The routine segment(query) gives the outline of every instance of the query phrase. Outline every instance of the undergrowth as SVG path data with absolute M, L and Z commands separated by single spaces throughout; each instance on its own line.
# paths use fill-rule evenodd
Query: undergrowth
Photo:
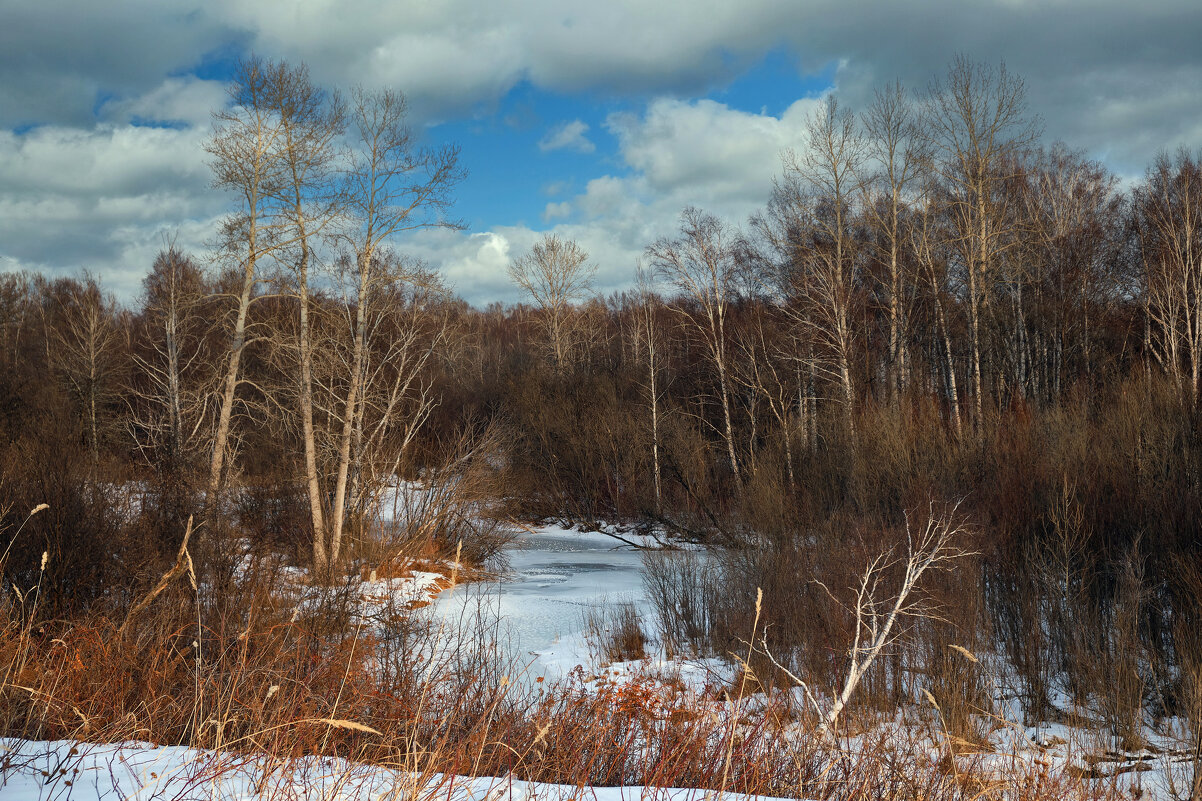
M 1087 782 L 1038 770 L 1017 770 L 1003 782 L 986 778 L 962 759 L 949 768 L 945 756 L 915 741 L 879 733 L 842 741 L 800 726 L 786 703 L 732 690 L 723 698 L 704 697 L 677 685 L 647 678 L 598 686 L 578 671 L 555 683 L 530 677 L 497 643 L 494 624 L 482 613 L 449 629 L 424 612 L 405 609 L 383 610 L 375 621 L 333 625 L 356 617 L 337 606 L 353 603 L 354 593 L 326 592 L 321 604 L 301 608 L 278 603 L 259 573 L 242 577 L 235 604 L 206 605 L 204 589 L 179 580 L 132 620 L 100 604 L 70 619 L 41 618 L 38 611 L 40 589 L 6 586 L 0 609 L 0 734 L 13 738 L 113 743 L 132 740 L 193 747 L 233 759 L 199 762 L 196 768 L 218 774 L 242 758 L 284 766 L 315 754 L 395 769 L 411 781 L 405 797 L 427 797 L 450 775 L 501 776 L 580 787 L 622 785 L 691 787 L 768 796 L 851 799 L 1088 798 L 1106 794 Z

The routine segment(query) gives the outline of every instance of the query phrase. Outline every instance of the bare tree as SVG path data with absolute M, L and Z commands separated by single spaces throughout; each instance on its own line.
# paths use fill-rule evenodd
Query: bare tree
M 1183 149 L 1172 159 L 1163 154 L 1157 158 L 1142 186 L 1135 193 L 1135 215 L 1141 253 L 1146 312 L 1153 335 L 1151 341 L 1153 355 L 1181 389 L 1186 391 L 1192 403 L 1197 403 L 1202 375 L 1202 162 Z
M 680 236 L 674 239 L 661 238 L 647 248 L 646 253 L 653 267 L 662 278 L 675 286 L 693 306 L 679 305 L 670 307 L 679 314 L 701 335 L 717 376 L 719 400 L 723 416 L 723 436 L 731 469 L 737 483 L 741 478 L 732 422 L 726 322 L 729 306 L 737 294 L 738 274 L 731 233 L 718 218 L 690 206 L 682 214 Z
M 200 381 L 190 380 L 198 372 L 208 372 L 200 328 L 205 287 L 199 267 L 172 243 L 159 253 L 149 274 L 143 282 L 144 351 L 132 357 L 139 380 L 131 383 L 129 401 L 136 408 L 128 424 L 136 446 L 149 464 L 168 472 L 177 471 L 200 446 L 209 395 L 203 377 Z
M 248 318 L 259 278 L 258 262 L 279 243 L 272 199 L 278 198 L 284 176 L 279 147 L 284 130 L 279 115 L 270 103 L 271 69 L 261 60 L 252 57 L 239 63 L 229 90 L 231 106 L 214 114 L 215 130 L 206 147 L 214 174 L 214 185 L 234 193 L 239 209 L 227 218 L 223 226 L 223 245 L 238 266 L 240 281 L 235 298 L 229 344 L 213 436 L 204 518 L 213 528 L 220 508 L 219 499 L 243 354 L 248 343 Z
M 860 246 L 852 229 L 857 203 L 862 197 L 862 167 L 865 156 L 864 144 L 851 114 L 841 110 L 833 97 L 826 100 L 808 121 L 808 144 L 802 152 L 786 151 L 782 156 L 785 174 L 776 183 L 767 210 L 753 218 L 753 224 L 775 254 L 774 281 L 781 297 L 781 307 L 798 330 L 797 341 L 805 350 L 797 357 L 811 375 L 823 373 L 837 384 L 847 439 L 854 450 L 856 438 L 854 418 L 856 391 L 851 369 L 857 340 L 852 317 L 858 299 L 861 264 Z M 799 405 L 803 403 L 805 392 L 799 392 Z
M 929 285 L 931 301 L 935 310 L 935 336 L 942 345 L 943 380 L 945 385 L 953 424 L 957 439 L 963 437 L 963 425 L 957 376 L 947 309 L 945 302 L 951 295 L 948 285 L 949 237 L 943 229 L 943 220 L 937 198 L 937 190 L 928 178 L 907 223 L 907 235 L 918 266 L 918 271 Z
M 657 515 L 662 511 L 662 491 L 659 430 L 661 391 L 659 374 L 662 369 L 659 340 L 656 323 L 656 310 L 660 302 L 655 292 L 653 273 L 640 263 L 636 268 L 637 326 L 637 340 L 641 350 L 645 356 L 647 401 L 651 420 L 651 436 L 654 495 Z
M 856 438 L 854 408 L 856 393 L 851 372 L 854 335 L 852 328 L 852 309 L 857 282 L 857 241 L 851 230 L 855 202 L 860 196 L 862 183 L 860 177 L 865 156 L 864 140 L 857 129 L 854 116 L 840 108 L 832 94 L 817 109 L 807 124 L 807 148 L 799 155 L 789 150 L 784 157 L 786 176 L 793 174 L 810 185 L 817 203 L 811 221 L 819 242 L 810 252 L 812 299 L 817 303 L 816 314 L 808 319 L 820 321 L 820 331 L 833 353 L 844 406 L 844 421 L 853 449 Z
M 597 267 L 588 262 L 588 255 L 574 240 L 564 239 L 554 234 L 548 234 L 523 257 L 513 260 L 508 268 L 509 277 L 529 295 L 539 310 L 556 369 L 564 365 L 572 346 L 571 316 L 573 303 L 578 302 L 590 291 Z
M 33 284 L 27 272 L 0 274 L 0 363 L 7 369 L 12 370 L 16 367 L 26 327 L 31 319 L 34 306 Z
M 101 434 L 106 425 L 105 407 L 118 396 L 123 366 L 120 356 L 121 332 L 116 322 L 118 307 L 112 295 L 104 293 L 93 276 L 85 274 L 82 283 L 71 281 L 65 283 L 57 297 L 53 316 L 56 323 L 50 328 L 50 361 L 80 405 L 89 453 L 93 467 L 99 463 Z
M 345 128 L 343 105 L 337 95 L 330 95 L 313 84 L 304 65 L 295 68 L 281 63 L 270 66 L 265 100 L 279 116 L 282 178 L 277 186 L 282 246 L 273 254 L 293 277 L 298 303 L 298 325 L 296 339 L 298 382 L 298 404 L 301 420 L 305 476 L 315 548 L 325 543 L 324 496 L 318 476 L 313 410 L 313 346 L 310 317 L 311 311 L 310 275 L 315 257 L 314 245 L 328 230 L 343 208 L 335 184 L 338 153 L 337 142 Z
M 865 212 L 880 235 L 880 258 L 887 266 L 885 289 L 889 320 L 888 352 L 889 356 L 890 392 L 896 396 L 906 391 L 910 380 L 909 333 L 909 310 L 906 301 L 906 278 L 903 273 L 903 253 L 906 242 L 903 220 L 914 186 L 929 161 L 920 136 L 921 120 L 900 81 L 878 91 L 863 116 L 866 151 L 876 173 L 862 184 L 869 194 L 864 205 Z
M 1011 196 L 1000 189 L 1018 173 L 1021 151 L 1037 139 L 1040 129 L 1037 121 L 1027 115 L 1024 81 L 1008 72 L 1004 63 L 995 68 L 973 62 L 962 54 L 954 59 L 943 82 L 934 82 L 926 102 L 924 123 L 935 158 L 933 164 L 943 180 L 948 200 L 948 210 L 955 228 L 960 263 L 966 274 L 967 300 L 972 353 L 971 372 L 977 424 L 981 421 L 983 397 L 981 326 L 983 311 L 1000 255 L 1017 244 L 1015 216 L 1011 212 Z
M 766 403 L 770 413 L 776 422 L 785 453 L 787 481 L 790 489 L 795 489 L 796 481 L 794 465 L 793 438 L 796 420 L 794 388 L 783 363 L 792 356 L 770 341 L 765 329 L 764 309 L 755 314 L 753 323 L 739 333 L 736 339 L 739 355 L 734 373 L 736 379 L 758 398 L 762 398 Z
M 368 317 L 378 289 L 395 278 L 380 268 L 387 262 L 377 257 L 381 246 L 399 233 L 429 226 L 460 227 L 441 215 L 451 205 L 450 191 L 463 175 L 458 165 L 458 149 L 452 146 L 436 150 L 419 149 L 406 122 L 407 107 L 403 94 L 390 90 L 371 92 L 362 89 L 354 91 L 351 113 L 351 126 L 355 143 L 351 166 L 345 177 L 345 202 L 352 224 L 345 237 L 355 252 L 353 268 L 342 271 L 349 307 L 353 309 L 352 341 L 346 391 L 339 414 L 341 422 L 328 542 L 314 540 L 314 566 L 323 575 L 338 561 L 347 511 L 347 494 L 356 430 L 361 431 L 366 402 L 362 391 L 367 369 Z
M 1047 152 L 1041 149 L 1033 155 L 1024 186 L 1025 214 L 1029 222 L 1027 263 L 1043 320 L 1038 320 L 1030 358 L 1036 372 L 1033 381 L 1047 401 L 1059 400 L 1067 371 L 1074 366 L 1079 374 L 1090 372 L 1093 317 L 1113 299 L 1116 286 L 1108 264 L 1115 242 L 1109 231 L 1116 229 L 1122 202 L 1116 190 L 1117 179 L 1099 164 L 1057 142 Z
M 430 369 L 447 344 L 450 332 L 447 300 L 451 295 L 438 277 L 422 265 L 398 264 L 397 281 L 381 288 L 368 325 L 368 357 L 362 389 L 363 413 L 359 416 L 353 438 L 353 480 L 348 497 L 348 508 L 362 520 L 374 504 L 383 485 L 399 474 L 410 447 L 439 403 Z

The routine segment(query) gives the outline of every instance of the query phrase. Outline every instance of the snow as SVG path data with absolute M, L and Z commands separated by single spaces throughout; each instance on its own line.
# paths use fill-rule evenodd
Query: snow
M 283 763 L 268 757 L 130 742 L 98 745 L 72 741 L 37 741 L 0 739 L 5 768 L 0 774 L 0 796 L 6 801 L 47 801 L 70 798 L 74 801 L 149 801 L 154 798 L 175 801 L 244 801 L 270 799 L 322 799 L 328 801 L 375 801 L 385 799 L 468 801 L 557 801 L 585 797 L 603 801 L 710 801 L 717 793 L 688 789 L 633 787 L 581 787 L 527 782 L 508 777 L 419 776 L 405 771 L 329 758 L 307 757 Z M 726 792 L 723 801 L 748 801 L 745 796 Z

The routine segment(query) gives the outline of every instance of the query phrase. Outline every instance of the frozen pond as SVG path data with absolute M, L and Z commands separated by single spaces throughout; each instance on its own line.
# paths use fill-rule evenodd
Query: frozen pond
M 465 584 L 439 594 L 434 614 L 450 622 L 475 613 L 478 607 L 500 617 L 499 635 L 522 664 L 530 664 L 530 675 L 561 675 L 587 659 L 587 647 L 582 634 L 586 613 L 601 606 L 629 602 L 644 606 L 640 551 L 604 534 L 571 531 L 551 526 L 539 528 L 520 536 L 509 549 L 510 569 L 500 580 Z

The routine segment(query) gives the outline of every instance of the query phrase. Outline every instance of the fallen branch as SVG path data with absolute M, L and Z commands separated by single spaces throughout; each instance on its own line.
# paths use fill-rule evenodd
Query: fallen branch
M 133 619 L 144 610 L 177 578 L 186 573 L 194 590 L 197 586 L 193 563 L 187 548 L 192 528 L 193 518 L 189 516 L 184 536 L 174 565 L 160 579 L 156 586 L 131 609 L 116 634 L 118 639 L 122 638 Z

